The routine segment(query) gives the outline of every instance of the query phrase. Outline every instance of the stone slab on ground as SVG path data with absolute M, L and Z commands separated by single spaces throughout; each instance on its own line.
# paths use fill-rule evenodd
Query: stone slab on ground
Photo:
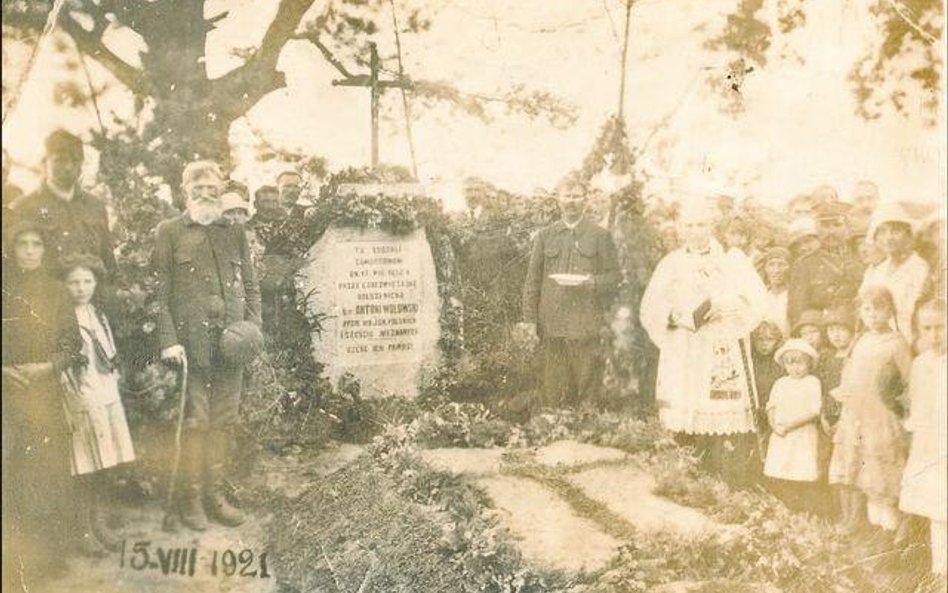
M 435 468 L 449 471 L 455 473 L 473 476 L 486 476 L 498 473 L 503 462 L 504 449 L 500 448 L 479 449 L 471 448 L 441 448 L 421 451 L 421 455 L 424 460 Z
M 585 570 L 590 571 L 602 568 L 615 554 L 620 542 L 602 531 L 590 520 L 577 516 L 566 502 L 536 482 L 527 479 L 510 476 L 479 478 L 476 482 L 485 489 L 499 511 L 500 520 L 518 540 L 520 549 L 526 559 L 540 566 L 571 571 Z
M 697 510 L 683 506 L 653 494 L 654 480 L 650 475 L 635 467 L 624 466 L 622 467 L 602 467 L 590 469 L 568 477 L 569 481 L 583 490 L 585 495 L 607 506 L 642 531 L 654 531 L 665 530 L 674 531 L 684 535 L 696 535 L 710 531 L 725 532 L 727 527 L 713 520 Z
M 613 448 L 593 445 L 571 440 L 559 440 L 537 449 L 535 453 L 535 460 L 539 463 L 549 466 L 567 466 L 571 467 L 595 463 L 620 461 L 630 457 L 626 452 Z

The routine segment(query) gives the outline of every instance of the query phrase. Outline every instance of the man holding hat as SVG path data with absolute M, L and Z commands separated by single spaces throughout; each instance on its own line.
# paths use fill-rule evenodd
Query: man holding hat
M 811 254 L 803 256 L 795 262 L 791 274 L 788 298 L 788 313 L 793 324 L 802 312 L 810 309 L 821 311 L 835 306 L 852 304 L 860 285 L 863 269 L 859 259 L 849 248 L 846 222 L 847 206 L 839 202 L 827 202 L 818 206 L 816 218 L 820 247 Z
M 528 333 L 534 338 L 539 338 L 544 355 L 543 386 L 544 404 L 554 407 L 597 404 L 604 366 L 601 337 L 608 330 L 607 316 L 619 282 L 619 269 L 615 245 L 609 232 L 586 218 L 586 195 L 582 188 L 573 187 L 559 196 L 562 219 L 539 232 L 534 242 L 523 294 L 523 317 Z
M 885 260 L 867 269 L 864 276 L 861 289 L 871 286 L 883 286 L 891 292 L 896 306 L 896 319 L 898 330 L 911 345 L 913 333 L 912 319 L 916 305 L 929 286 L 929 265 L 913 250 L 913 236 L 914 221 L 899 203 L 884 203 L 878 207 L 871 221 L 868 234 L 873 243 L 885 254 Z
M 177 500 L 183 524 L 201 532 L 208 525 L 205 510 L 220 524 L 233 526 L 244 522 L 243 513 L 229 504 L 224 491 L 225 475 L 242 386 L 243 367 L 263 345 L 260 330 L 260 295 L 244 228 L 221 217 L 223 176 L 217 164 L 209 161 L 197 161 L 186 165 L 182 177 L 187 212 L 173 219 L 164 221 L 156 229 L 155 256 L 159 281 L 158 297 L 159 309 L 158 333 L 162 359 L 188 366 L 187 397 L 181 457 L 181 497 Z
M 51 256 L 48 260 L 54 268 L 59 259 L 66 255 L 87 254 L 96 256 L 103 261 L 110 275 L 116 271 L 116 261 L 113 249 L 113 240 L 109 227 L 105 206 L 98 200 L 80 188 L 78 183 L 84 158 L 83 143 L 80 138 L 63 130 L 56 130 L 49 135 L 45 142 L 46 153 L 44 162 L 45 176 L 42 186 L 35 192 L 10 205 L 11 224 L 21 220 L 31 221 L 40 225 L 47 239 L 47 251 Z

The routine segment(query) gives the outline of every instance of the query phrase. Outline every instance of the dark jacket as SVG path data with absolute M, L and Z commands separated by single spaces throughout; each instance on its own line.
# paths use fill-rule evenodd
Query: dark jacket
M 74 309 L 62 284 L 53 279 L 43 270 L 23 271 L 12 265 L 4 265 L 2 284 L 2 362 L 3 366 L 21 364 L 51 362 L 56 372 L 60 372 L 80 360 L 82 344 Z
M 41 224 L 46 236 L 46 257 L 51 269 L 55 269 L 57 261 L 61 257 L 80 253 L 95 255 L 101 259 L 110 275 L 116 271 L 116 261 L 113 249 L 113 238 L 110 231 L 105 206 L 96 198 L 77 187 L 72 200 L 66 201 L 56 196 L 45 183 L 35 192 L 11 204 L 11 224 L 21 220 L 28 220 Z
M 155 259 L 159 281 L 158 296 L 159 309 L 158 332 L 159 348 L 165 348 L 177 344 L 184 346 L 191 366 L 206 367 L 214 363 L 220 331 L 234 322 L 248 320 L 260 325 L 260 293 L 244 228 L 222 220 L 205 226 L 194 222 L 185 214 L 159 224 L 156 230 Z
M 572 230 L 562 220 L 540 231 L 534 242 L 523 294 L 523 317 L 526 322 L 537 323 L 540 336 L 576 339 L 587 339 L 598 335 L 603 323 L 603 314 L 607 312 L 616 293 L 620 277 L 615 245 L 609 232 L 595 224 L 584 219 Z M 593 286 L 568 287 L 556 284 L 549 276 L 557 273 L 590 274 L 593 279 Z
M 791 323 L 795 323 L 802 312 L 811 309 L 819 311 L 839 306 L 853 306 L 863 277 L 864 268 L 858 258 L 847 249 L 834 252 L 820 249 L 796 261 L 793 267 L 788 288 L 788 312 Z

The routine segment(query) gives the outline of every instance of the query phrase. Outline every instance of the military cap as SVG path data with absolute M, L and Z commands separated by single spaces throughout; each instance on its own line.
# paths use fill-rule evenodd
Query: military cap
M 45 147 L 46 155 L 63 154 L 77 160 L 82 161 L 84 157 L 83 141 L 75 135 L 62 129 L 58 129 L 49 134 L 45 141 Z
M 791 222 L 788 229 L 791 245 L 804 238 L 818 235 L 815 221 L 809 217 L 800 217 Z

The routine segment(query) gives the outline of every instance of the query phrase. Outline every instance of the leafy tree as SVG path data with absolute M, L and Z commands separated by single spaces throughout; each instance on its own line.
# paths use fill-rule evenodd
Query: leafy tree
M 849 78 L 852 85 L 856 113 L 866 119 L 877 119 L 886 105 L 890 105 L 897 113 L 908 114 L 911 97 L 920 97 L 918 102 L 924 109 L 923 118 L 928 125 L 936 124 L 940 91 L 943 82 L 940 74 L 942 67 L 940 52 L 944 27 L 944 6 L 942 0 L 877 0 L 864 6 L 876 19 L 879 30 L 879 40 L 853 65 Z M 730 51 L 748 64 L 750 69 L 744 70 L 744 62 L 732 64 L 725 84 L 712 85 L 726 95 L 732 90 L 738 91 L 744 73 L 767 66 L 769 50 L 775 45 L 776 37 L 788 34 L 808 21 L 805 0 L 740 0 L 733 13 L 727 15 L 724 30 L 706 43 L 709 49 Z M 761 12 L 768 3 L 776 3 L 777 21 L 774 28 L 762 19 Z M 728 106 L 732 112 L 741 111 L 739 103 Z
M 257 46 L 237 48 L 233 52 L 243 63 L 220 77 L 209 78 L 205 63 L 208 34 L 228 18 L 228 10 L 206 18 L 206 0 L 64 0 L 56 24 L 72 39 L 79 51 L 105 67 L 118 82 L 134 94 L 139 111 L 150 105 L 150 119 L 139 137 L 147 146 L 162 146 L 163 153 L 177 156 L 176 161 L 200 156 L 227 161 L 229 156 L 228 135 L 232 123 L 244 115 L 266 95 L 285 86 L 285 75 L 276 68 L 282 49 L 291 42 L 312 44 L 343 76 L 352 76 L 345 63 L 364 64 L 365 40 L 392 21 L 391 4 L 383 0 L 334 0 L 318 3 L 313 0 L 279 0 L 275 15 Z M 501 98 L 465 93 L 442 81 L 415 80 L 412 92 L 424 101 L 447 102 L 486 122 L 490 117 L 489 105 L 500 101 L 508 110 L 530 116 L 544 116 L 557 125 L 570 125 L 575 119 L 575 108 L 551 95 L 514 86 Z M 55 2 L 51 0 L 10 0 L 3 3 L 4 35 L 41 31 Z M 135 56 L 122 55 L 108 44 L 109 34 L 119 30 L 136 35 L 146 47 Z M 429 28 L 432 20 L 421 8 L 402 8 L 400 32 L 419 33 Z M 91 97 L 74 82 L 58 87 L 59 98 L 65 105 L 76 105 Z M 176 187 L 181 163 L 165 163 L 176 166 L 160 167 L 154 172 Z M 390 60 L 383 56 L 383 69 Z

